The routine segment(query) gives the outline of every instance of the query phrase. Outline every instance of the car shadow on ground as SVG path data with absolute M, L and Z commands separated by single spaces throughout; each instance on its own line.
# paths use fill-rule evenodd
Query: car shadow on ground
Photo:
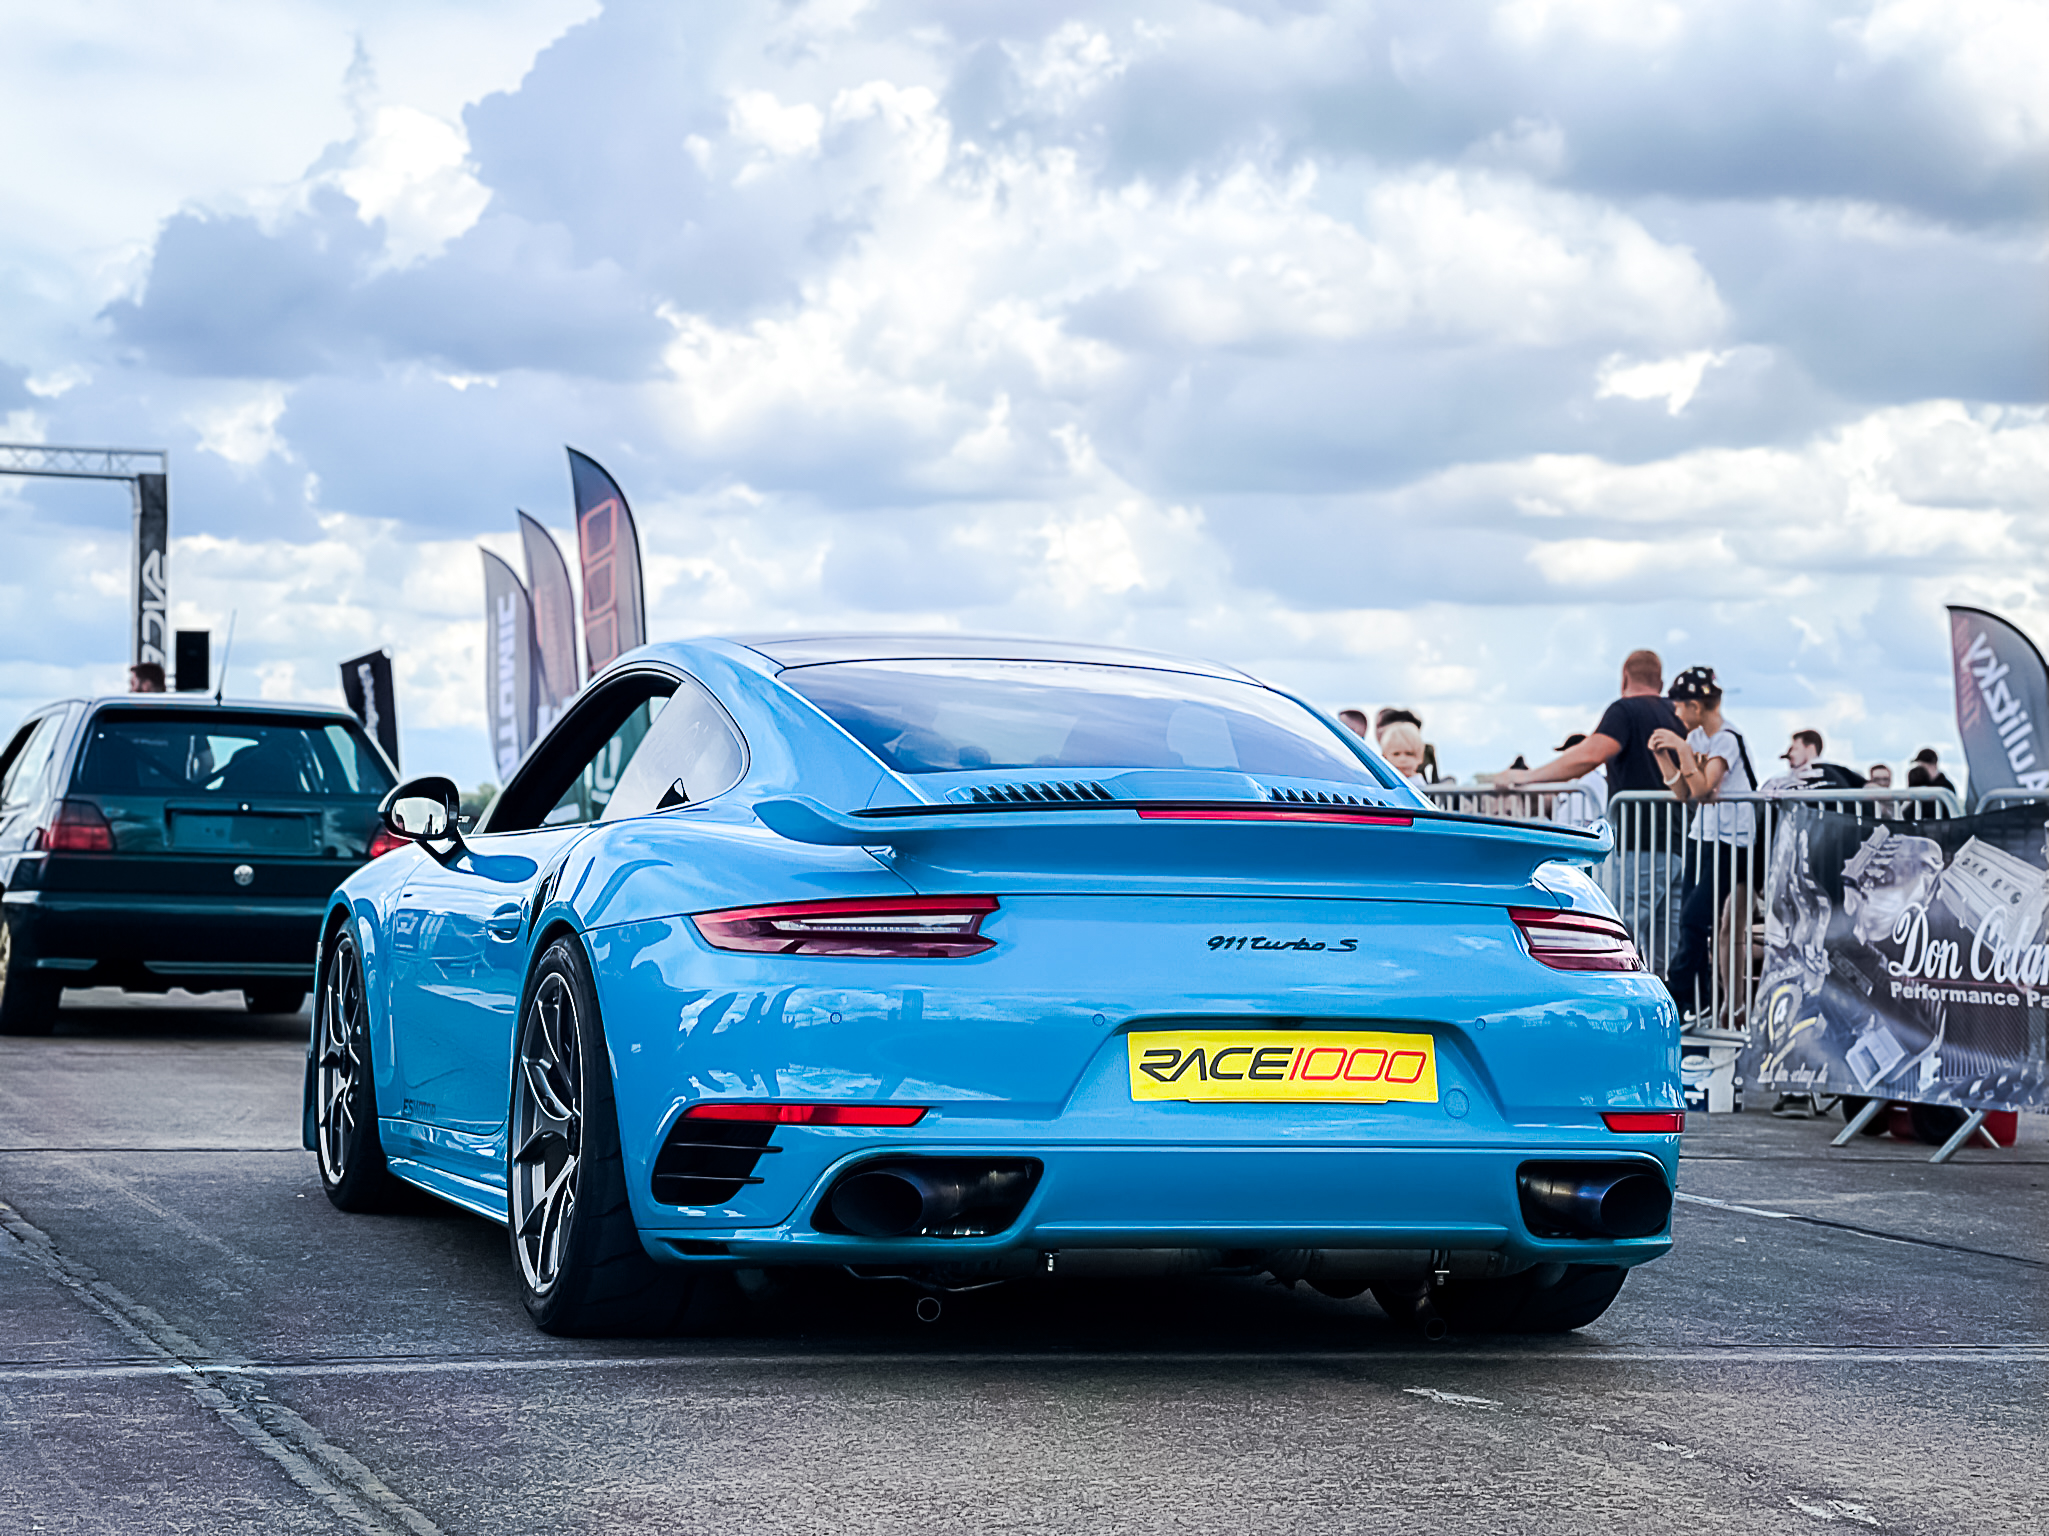
M 251 1014 L 238 992 L 190 993 L 178 988 L 164 994 L 126 993 L 114 988 L 71 989 L 64 994 L 53 1033 L 57 1036 L 102 1040 L 279 1040 L 304 1041 L 310 1026 L 305 1007 L 292 1014 Z

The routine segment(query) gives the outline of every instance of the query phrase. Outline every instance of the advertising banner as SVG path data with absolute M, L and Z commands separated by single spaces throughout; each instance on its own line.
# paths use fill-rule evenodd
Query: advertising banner
M 511 774 L 534 739 L 535 704 L 532 611 L 527 592 L 509 563 L 487 550 L 481 551 L 484 567 L 486 603 L 485 677 L 487 728 L 501 783 Z
M 1847 1094 L 1993 1110 L 2044 1107 L 2049 1021 L 2049 844 L 2042 807 L 2020 805 L 1969 818 L 1879 823 L 1813 806 L 1788 807 L 1774 841 L 1767 880 L 1766 957 L 1758 994 L 1763 1037 L 1756 1043 L 1756 1081 L 1785 1093 Z
M 156 664 L 168 670 L 169 655 L 167 568 L 168 514 L 167 476 L 160 473 L 141 473 L 133 478 L 134 565 L 132 572 L 131 652 L 133 664 Z
M 575 632 L 575 599 L 567 564 L 553 536 L 537 520 L 520 510 L 517 514 L 522 537 L 533 618 L 535 650 L 536 735 L 547 730 L 560 715 L 580 685 Z
M 2049 687 L 2049 668 L 2032 642 L 2009 622 L 1980 609 L 1950 605 L 1956 713 L 1969 774 L 1969 790 L 1974 803 L 1993 789 L 2049 790 Z
M 637 530 L 623 493 L 605 470 L 589 457 L 569 448 L 582 570 L 585 647 L 589 675 L 594 677 L 621 654 L 646 643 L 644 593 Z
M 400 761 L 392 660 L 388 651 L 381 649 L 340 663 L 341 680 L 346 704 L 396 768 Z

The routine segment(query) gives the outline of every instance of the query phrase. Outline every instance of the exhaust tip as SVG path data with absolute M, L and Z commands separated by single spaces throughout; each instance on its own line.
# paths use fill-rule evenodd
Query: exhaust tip
M 925 1192 L 912 1177 L 893 1169 L 878 1169 L 854 1174 L 834 1187 L 829 1204 L 833 1217 L 856 1235 L 879 1238 L 904 1236 L 919 1231 L 925 1224 Z
M 1668 1225 L 1674 1197 L 1661 1171 L 1640 1163 L 1527 1164 L 1519 1173 L 1518 1185 L 1524 1219 L 1534 1236 L 1640 1239 L 1658 1234 Z

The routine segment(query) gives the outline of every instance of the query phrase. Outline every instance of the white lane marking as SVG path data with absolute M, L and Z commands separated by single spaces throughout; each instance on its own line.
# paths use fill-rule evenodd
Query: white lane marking
M 173 1375 L 198 1369 L 219 1377 L 354 1377 L 674 1369 L 678 1371 L 960 1366 L 1045 1368 L 1069 1366 L 1304 1365 L 1397 1366 L 1417 1363 L 1418 1352 L 1304 1351 L 1268 1352 L 1147 1352 L 1061 1351 L 1042 1354 L 981 1352 L 709 1355 L 695 1354 L 601 1357 L 348 1358 L 318 1361 L 169 1364 L 126 1361 L 65 1365 L 21 1363 L 0 1368 L 0 1383 Z M 1420 1358 L 1431 1364 L 1605 1365 L 1617 1362 L 1663 1364 L 1984 1365 L 2049 1364 L 2049 1344 L 2042 1345 L 1899 1348 L 1800 1346 L 1712 1349 L 1588 1349 L 1569 1352 L 1433 1350 Z
M 1876 1528 L 1881 1523 L 1865 1506 L 1837 1499 L 1806 1500 L 1788 1494 L 1788 1503 L 1796 1510 L 1825 1522 L 1843 1519 Z
M 169 1377 L 262 1454 L 275 1462 L 289 1479 L 349 1528 L 369 1536 L 441 1536 L 438 1526 L 395 1494 L 370 1468 L 327 1440 L 294 1412 L 270 1400 L 262 1390 L 260 1367 L 212 1362 L 198 1345 L 152 1309 L 138 1303 L 56 1248 L 50 1238 L 0 1201 L 0 1230 L 19 1243 L 22 1254 L 86 1307 L 110 1323 L 155 1364 L 112 1372 Z
M 1501 1406 L 1498 1400 L 1450 1392 L 1428 1387 L 1411 1387 L 1403 1389 L 1407 1394 L 1418 1396 L 1434 1402 L 1455 1406 L 1491 1409 Z
M 1770 1219 L 1799 1220 L 1794 1213 L 1773 1211 L 1682 1192 L 1675 1192 L 1675 1200 L 1708 1206 L 1737 1213 Z
M 1661 1440 L 1652 1441 L 1654 1448 L 1662 1452 L 1677 1455 L 1683 1459 L 1697 1459 L 1701 1453 L 1699 1451 Z

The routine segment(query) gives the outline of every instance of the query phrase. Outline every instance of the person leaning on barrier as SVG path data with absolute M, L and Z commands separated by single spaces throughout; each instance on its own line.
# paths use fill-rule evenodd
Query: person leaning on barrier
M 1933 748 L 1923 748 L 1916 754 L 1908 771 L 1907 780 L 1908 787 L 1930 787 L 1954 790 L 1955 786 L 1940 769 L 1938 755 Z
M 1647 744 L 1657 729 L 1677 730 L 1680 723 L 1671 703 L 1663 697 L 1662 661 L 1656 652 L 1640 648 L 1623 661 L 1620 696 L 1607 707 L 1594 731 L 1535 769 L 1511 769 L 1495 777 L 1495 788 L 1567 783 L 1604 769 L 1608 801 L 1625 792 L 1663 791 L 1662 773 Z M 1611 812 L 1619 858 L 1610 888 L 1647 964 L 1659 968 L 1659 937 L 1669 939 L 1668 898 L 1673 886 L 1669 821 L 1662 806 L 1634 804 Z
M 1551 819 L 1561 824 L 1589 829 L 1606 817 L 1607 783 L 1605 771 L 1598 769 L 1562 784 L 1552 804 Z M 1557 750 L 1563 754 L 1587 740 L 1585 733 L 1571 733 Z
M 1732 933 L 1748 959 L 1755 811 L 1750 803 L 1716 804 L 1722 795 L 1755 790 L 1756 779 L 1742 735 L 1727 723 L 1721 712 L 1723 692 L 1711 667 L 1690 667 L 1678 675 L 1667 692 L 1688 735 L 1661 728 L 1649 742 L 1675 800 L 1694 806 L 1678 930 L 1678 952 L 1665 980 L 1682 1011 L 1696 1011 L 1704 1005 L 1703 987 L 1715 970 L 1725 970 Z M 1717 924 L 1717 909 L 1727 896 L 1730 909 Z

